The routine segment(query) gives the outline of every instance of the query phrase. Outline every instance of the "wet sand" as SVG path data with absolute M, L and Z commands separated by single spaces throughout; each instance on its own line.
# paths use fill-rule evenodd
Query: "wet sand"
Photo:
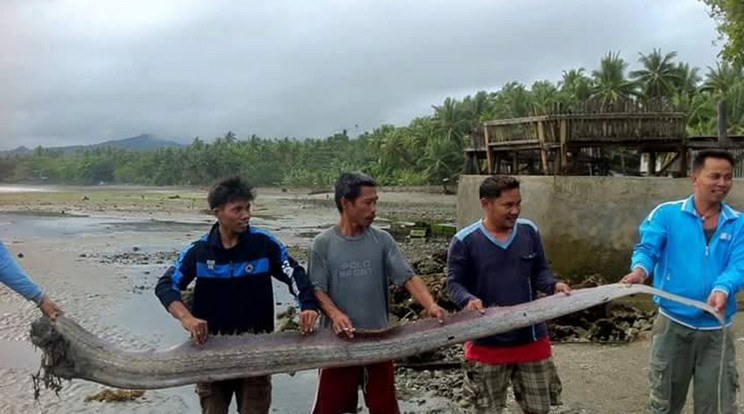
M 32 277 L 71 317 L 96 334 L 123 347 L 144 349 L 171 345 L 183 341 L 187 336 L 178 322 L 168 315 L 153 293 L 154 284 L 181 248 L 207 231 L 214 219 L 205 212 L 204 194 L 191 189 L 34 188 L 35 192 L 3 192 L 0 187 L 0 237 L 15 255 L 22 254 L 17 260 Z M 0 413 L 115 412 L 149 412 L 168 413 L 199 412 L 199 405 L 192 386 L 146 392 L 144 398 L 131 402 L 112 403 L 84 402 L 84 398 L 101 390 L 103 386 L 85 381 L 76 380 L 66 384 L 58 397 L 49 391 L 43 392 L 39 401 L 34 402 L 31 376 L 38 369 L 40 357 L 28 340 L 27 334 L 30 324 L 39 314 L 35 307 L 5 287 L 0 286 L 0 404 Z M 285 193 L 278 189 L 259 189 L 259 198 L 255 204 L 253 225 L 269 229 L 293 249 L 306 249 L 314 235 L 333 224 L 338 215 L 324 194 L 304 198 L 305 192 Z M 281 413 L 307 412 L 314 398 L 316 375 L 315 370 L 291 375 L 277 375 L 273 377 L 274 393 L 272 412 Z M 282 283 L 275 283 L 275 301 L 279 312 L 293 301 Z M 403 403 L 402 408 L 409 412 L 420 403 Z M 443 208 L 453 211 L 452 201 Z
M 156 281 L 170 264 L 170 258 L 183 246 L 207 231 L 213 219 L 204 212 L 204 193 L 197 189 L 165 188 L 46 188 L 41 192 L 3 192 L 0 186 L 0 237 L 15 254 L 24 254 L 18 260 L 33 278 L 63 307 L 67 314 L 98 335 L 125 347 L 140 348 L 168 346 L 184 340 L 187 336 L 178 323 L 167 314 L 151 291 Z M 169 413 L 198 412 L 198 402 L 191 386 L 165 390 L 147 391 L 143 399 L 121 403 L 82 402 L 84 398 L 105 388 L 94 383 L 76 380 L 66 384 L 57 398 L 51 391 L 43 392 L 39 401 L 34 403 L 31 375 L 38 367 L 39 356 L 27 340 L 28 325 L 39 315 L 36 309 L 4 286 L 0 288 L 0 413 L 117 412 L 146 412 Z M 554 346 L 555 358 L 564 386 L 564 407 L 556 411 L 563 413 L 643 413 L 647 391 L 649 340 L 642 340 L 628 345 L 561 344 Z M 329 193 L 307 196 L 307 191 L 282 191 L 278 189 L 258 189 L 254 225 L 268 228 L 297 251 L 305 250 L 315 234 L 335 222 L 337 214 Z M 385 224 L 384 217 L 454 219 L 454 197 L 439 194 L 390 192 L 381 194 L 380 223 Z M 271 409 L 276 413 L 306 413 L 314 398 L 315 371 L 288 375 L 274 375 L 274 402 Z M 460 413 L 458 401 L 447 402 L 427 394 L 412 395 L 407 392 L 401 408 L 404 412 L 429 413 Z M 739 371 L 744 370 L 742 361 L 744 326 L 737 316 L 735 330 Z M 275 297 L 279 310 L 291 301 L 284 286 L 275 284 Z M 431 384 L 435 384 L 438 373 L 420 373 Z M 518 413 L 512 404 L 509 412 Z

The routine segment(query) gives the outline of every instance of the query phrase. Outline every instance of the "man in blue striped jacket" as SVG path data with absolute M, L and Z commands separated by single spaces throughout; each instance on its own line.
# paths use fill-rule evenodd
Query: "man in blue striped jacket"
M 218 221 L 207 234 L 184 249 L 173 266 L 161 277 L 156 287 L 156 293 L 162 304 L 183 326 L 199 344 L 205 343 L 209 334 L 231 335 L 235 334 L 272 332 L 274 328 L 274 303 L 272 276 L 286 283 L 294 295 L 296 285 L 300 308 L 300 327 L 303 334 L 312 333 L 318 315 L 316 299 L 305 270 L 290 257 L 282 243 L 268 231 L 249 226 L 251 203 L 254 198 L 252 187 L 239 177 L 230 177 L 217 183 L 208 193 L 208 202 Z M 239 380 L 199 383 L 196 388 L 204 414 L 226 414 L 234 393 L 240 414 L 265 414 L 269 412 L 271 397 L 271 384 L 270 375 Z M 190 311 L 181 301 L 180 292 L 195 278 L 193 305 Z
M 634 248 L 631 261 L 631 272 L 621 280 L 626 283 L 643 283 L 648 277 L 652 278 L 654 287 L 688 298 L 707 302 L 725 317 L 726 326 L 722 328 L 716 319 L 698 309 L 656 297 L 659 312 L 653 331 L 650 377 L 651 387 L 649 407 L 653 413 L 679 413 L 683 408 L 691 378 L 694 384 L 694 413 L 737 413 L 736 394 L 738 383 L 733 337 L 729 327 L 736 308 L 735 296 L 744 278 L 744 222 L 739 213 L 723 201 L 732 187 L 734 158 L 725 151 L 711 150 L 700 152 L 693 161 L 692 183 L 694 188 L 693 195 L 685 199 L 661 204 L 654 209 L 640 226 L 640 241 Z M 722 352 L 726 357 L 720 373 Z

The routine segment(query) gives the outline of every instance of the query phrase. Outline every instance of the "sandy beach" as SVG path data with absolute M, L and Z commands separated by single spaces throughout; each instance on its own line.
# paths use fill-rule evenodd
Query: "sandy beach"
M 184 245 L 207 231 L 213 220 L 205 211 L 204 190 L 184 188 L 45 187 L 9 190 L 0 186 L 0 238 L 18 258 L 19 262 L 39 285 L 62 306 L 66 313 L 92 332 L 123 347 L 141 349 L 171 345 L 186 339 L 186 333 L 163 309 L 152 291 L 156 281 Z M 104 386 L 79 380 L 66 383 L 58 397 L 47 390 L 34 402 L 31 376 L 39 367 L 39 355 L 28 341 L 29 324 L 40 314 L 35 308 L 5 287 L 0 285 L 0 406 L 0 413 L 23 413 L 94 412 L 169 413 L 198 412 L 198 402 L 191 386 L 150 391 L 135 401 L 115 403 L 84 402 L 84 398 L 101 390 Z M 647 391 L 649 340 L 642 339 L 626 345 L 560 344 L 554 346 L 555 359 L 564 385 L 563 405 L 555 413 L 643 413 Z M 253 225 L 269 229 L 301 256 L 315 234 L 334 223 L 338 216 L 329 193 L 308 195 L 308 190 L 259 189 L 254 211 Z M 388 218 L 455 220 L 455 196 L 418 192 L 381 192 L 379 224 L 385 225 Z M 462 413 L 460 401 L 437 398 L 429 385 L 453 380 L 457 375 L 433 371 L 398 377 L 402 411 L 410 413 Z M 284 374 L 274 376 L 273 413 L 306 413 L 314 398 L 316 372 L 308 371 L 291 376 Z M 744 327 L 737 316 L 734 327 L 740 373 L 744 368 L 742 363 Z M 275 284 L 275 300 L 279 311 L 292 302 L 282 284 Z M 405 249 L 410 261 L 416 259 L 418 249 L 409 247 Z M 409 387 L 405 381 L 423 381 L 422 387 Z M 512 404 L 510 412 L 518 412 Z

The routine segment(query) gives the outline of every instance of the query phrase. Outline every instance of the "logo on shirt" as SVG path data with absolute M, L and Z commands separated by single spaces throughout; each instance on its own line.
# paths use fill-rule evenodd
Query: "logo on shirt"
M 216 264 L 215 260 L 207 260 L 206 263 L 208 269 L 210 270 L 214 270 L 215 268 L 215 264 Z
M 250 263 L 245 266 L 245 271 L 247 274 L 251 274 L 252 273 L 254 269 L 254 265 L 251 263 Z
M 348 261 L 341 264 L 341 269 L 339 270 L 339 274 L 340 278 L 370 276 L 372 272 L 372 265 L 370 260 L 355 261 L 351 260 L 353 261 Z
M 732 239 L 732 235 L 729 233 L 721 233 L 720 238 L 722 240 L 730 240 Z

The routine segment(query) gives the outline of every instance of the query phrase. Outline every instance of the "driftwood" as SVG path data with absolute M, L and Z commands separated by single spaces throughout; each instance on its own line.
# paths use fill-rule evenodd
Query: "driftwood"
M 206 344 L 199 346 L 190 341 L 168 348 L 146 351 L 124 350 L 93 335 L 68 318 L 60 317 L 53 323 L 44 317 L 33 323 L 31 336 L 33 343 L 43 350 L 42 364 L 46 383 L 53 377 L 68 379 L 80 378 L 119 388 L 151 389 L 173 387 L 197 382 L 214 381 L 327 367 L 357 365 L 401 358 L 432 350 L 444 346 L 512 330 L 588 308 L 617 298 L 640 293 L 657 295 L 702 309 L 722 321 L 708 305 L 666 293 L 646 286 L 614 284 L 574 291 L 570 296 L 555 295 L 517 306 L 489 308 L 483 316 L 470 310 L 449 316 L 443 325 L 432 319 L 422 320 L 375 332 L 358 332 L 353 340 L 339 338 L 326 330 L 307 336 L 288 332 L 260 335 L 222 336 L 211 337 Z

